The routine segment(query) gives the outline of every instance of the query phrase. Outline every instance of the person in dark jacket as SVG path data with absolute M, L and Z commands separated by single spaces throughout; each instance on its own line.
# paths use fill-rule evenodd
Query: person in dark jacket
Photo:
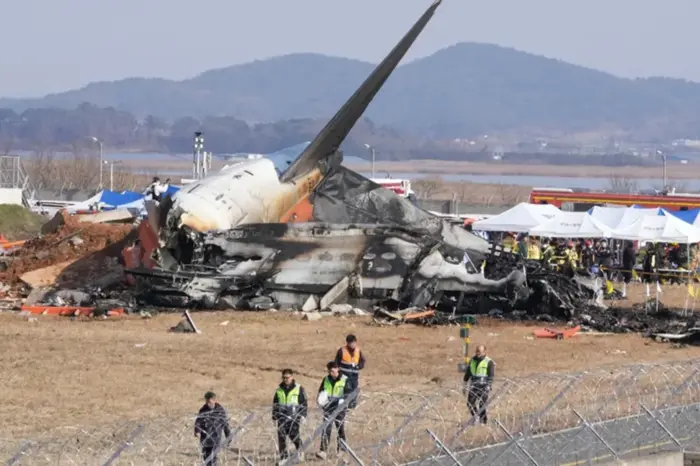
M 223 433 L 229 443 L 231 439 L 231 432 L 227 414 L 224 408 L 217 402 L 215 393 L 211 392 L 207 392 L 204 396 L 205 403 L 200 409 L 195 422 L 194 433 L 195 437 L 199 437 L 204 466 L 217 466 L 217 457 L 220 447 Z
M 633 274 L 633 270 L 636 264 L 636 252 L 632 241 L 626 241 L 623 251 L 622 258 L 622 276 L 624 284 L 623 293 L 623 297 L 626 297 L 626 287 L 631 281 Z
M 592 247 L 592 244 L 590 240 L 586 240 L 583 244 L 580 254 L 581 260 L 581 267 L 585 269 L 586 272 L 590 272 L 592 266 L 596 264 L 596 257 L 595 252 Z
M 605 281 L 609 280 L 610 275 L 613 264 L 613 253 L 608 244 L 607 240 L 602 240 L 596 252 L 596 256 L 598 263 L 600 267 L 600 274 Z
M 663 267 L 663 262 L 662 244 L 658 244 L 648 243 L 646 252 L 644 257 L 643 268 L 644 273 L 643 278 L 644 283 L 654 283 L 658 282 L 658 269 Z
M 318 396 L 317 400 L 319 405 L 323 410 L 323 416 L 324 424 L 328 423 L 326 428 L 322 434 L 320 450 L 317 454 L 317 457 L 326 460 L 328 446 L 332 432 L 333 425 L 335 425 L 338 433 L 338 451 L 345 450 L 340 440 L 346 441 L 345 420 L 347 409 L 346 398 L 356 396 L 353 392 L 355 389 L 352 379 L 340 373 L 338 364 L 334 361 L 330 361 L 327 365 L 328 375 L 323 379 L 319 388 Z
M 357 336 L 350 334 L 346 336 L 346 345 L 338 349 L 335 358 L 335 362 L 338 366 L 342 374 L 352 380 L 353 387 L 359 391 L 359 372 L 365 367 L 366 361 L 364 354 L 357 345 Z M 349 409 L 355 409 L 359 394 L 349 403 Z
M 301 444 L 300 427 L 307 415 L 308 411 L 308 404 L 306 395 L 302 386 L 295 382 L 291 368 L 282 370 L 282 381 L 275 392 L 273 400 L 272 419 L 277 422 L 277 430 L 278 442 L 281 464 L 288 458 L 286 439 L 288 436 L 295 446 L 298 452 L 301 448 Z M 298 461 L 303 462 L 304 460 L 303 451 L 298 454 Z
M 487 412 L 486 408 L 488 400 L 488 396 L 491 390 L 495 373 L 495 363 L 486 354 L 486 349 L 484 345 L 479 345 L 476 349 L 475 355 L 470 361 L 463 379 L 464 385 L 463 392 L 467 394 L 467 402 L 472 416 L 479 414 L 481 423 L 486 424 L 488 420 Z

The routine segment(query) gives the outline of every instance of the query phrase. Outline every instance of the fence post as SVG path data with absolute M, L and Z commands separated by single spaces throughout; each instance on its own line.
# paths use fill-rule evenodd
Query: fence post
M 256 417 L 256 413 L 250 413 L 242 422 L 240 426 L 236 430 L 231 433 L 231 437 L 225 440 L 227 443 L 226 447 L 232 444 L 240 432 L 242 432 L 247 424 L 254 418 Z M 209 457 L 204 460 L 208 461 L 217 455 L 222 449 L 220 442 L 212 452 Z M 247 461 L 245 457 L 242 458 Z
M 469 368 L 470 358 L 469 354 L 470 334 L 470 330 L 471 326 L 469 323 L 465 323 L 460 329 L 460 338 L 463 339 L 463 361 L 458 367 L 458 371 L 461 373 L 466 373 Z
M 455 464 L 459 466 L 463 466 L 453 453 L 444 445 L 441 441 L 430 429 L 426 429 L 427 433 L 431 436 L 436 443 L 440 449 L 440 450 L 445 452 L 454 462 Z
M 324 416 L 320 426 L 316 428 L 313 434 L 309 438 L 302 442 L 301 448 L 293 453 L 288 460 L 288 464 L 293 464 L 298 458 L 299 453 L 307 451 L 306 450 L 318 436 L 321 435 L 326 428 L 333 423 L 337 416 L 344 410 L 346 411 L 346 418 L 347 420 L 347 415 L 350 410 L 348 407 L 358 396 L 360 390 L 353 390 L 344 401 L 344 403 L 339 405 L 328 417 Z
M 644 404 L 639 404 L 653 420 L 659 425 L 674 442 L 679 448 L 683 449 L 682 445 L 678 440 L 662 422 L 648 409 L 646 407 Z
M 507 380 L 504 384 L 494 396 L 489 398 L 487 402 L 478 412 L 471 416 L 470 416 L 468 420 L 461 424 L 455 433 L 450 439 L 447 444 L 450 448 L 454 448 L 454 444 L 458 439 L 461 434 L 470 427 L 475 424 L 480 415 L 488 408 L 490 408 L 499 397 L 505 392 L 511 382 Z
M 414 420 L 417 415 L 430 405 L 431 399 L 427 399 L 424 403 L 406 418 L 401 425 L 397 428 L 378 445 L 375 449 L 372 462 L 377 464 L 377 459 L 382 448 L 383 448 L 391 443 L 396 435 L 397 435 L 407 426 Z
M 354 452 L 346 442 L 346 441 L 341 439 L 340 442 L 342 446 L 350 455 L 357 464 L 359 466 L 364 466 L 363 462 L 361 460 L 358 455 Z
M 619 460 L 619 455 L 585 418 L 579 414 L 577 410 L 574 409 L 572 410 L 580 420 L 584 423 L 585 427 L 589 429 L 605 446 L 609 450 L 613 456 L 615 460 Z
M 19 458 L 27 452 L 27 451 L 31 446 L 31 442 L 27 441 L 23 441 L 21 444 L 19 449 L 15 455 L 8 461 L 7 466 L 9 466 L 13 465 L 19 461 Z
M 527 432 L 529 433 L 533 431 L 534 424 L 535 422 L 539 426 L 541 418 L 550 410 L 551 410 L 558 401 L 569 391 L 573 388 L 576 383 L 582 378 L 584 374 L 579 374 L 570 380 L 570 382 L 549 402 L 547 406 L 537 413 L 533 413 L 530 417 L 530 420 L 526 426 Z
M 118 459 L 122 452 L 128 448 L 133 442 L 144 430 L 144 425 L 139 425 L 131 434 L 126 441 L 123 442 L 104 464 L 103 466 L 110 466 L 114 461 Z

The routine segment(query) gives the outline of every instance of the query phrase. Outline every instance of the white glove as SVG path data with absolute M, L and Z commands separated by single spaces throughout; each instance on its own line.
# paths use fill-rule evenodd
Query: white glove
M 306 418 L 302 416 L 302 417 L 299 418 L 299 425 L 303 425 L 305 424 Z

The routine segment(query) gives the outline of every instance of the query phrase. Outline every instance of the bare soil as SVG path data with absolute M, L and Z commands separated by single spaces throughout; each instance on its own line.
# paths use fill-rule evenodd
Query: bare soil
M 162 314 L 151 319 L 133 317 L 111 320 L 73 320 L 65 318 L 41 317 L 35 322 L 10 313 L 0 315 L 0 339 L 3 343 L 0 359 L 0 436 L 29 436 L 61 426 L 103 423 L 196 411 L 206 390 L 214 390 L 230 411 L 270 404 L 281 368 L 290 367 L 298 372 L 297 380 L 314 393 L 324 373 L 324 366 L 350 332 L 356 334 L 368 361 L 362 376 L 363 392 L 434 390 L 437 385 L 458 383 L 457 364 L 461 362 L 462 344 L 457 327 L 426 328 L 413 326 L 381 327 L 370 324 L 370 318 L 328 318 L 315 322 L 302 321 L 300 317 L 286 313 L 255 313 L 221 312 L 193 314 L 201 335 L 168 333 L 168 329 L 179 322 L 180 314 Z M 700 357 L 700 348 L 677 348 L 634 335 L 594 336 L 582 335 L 570 340 L 535 340 L 530 336 L 537 326 L 483 319 L 472 331 L 472 342 L 487 344 L 489 354 L 498 362 L 497 376 L 508 377 L 551 371 L 564 372 L 639 362 L 680 360 Z M 665 297 L 670 300 L 684 300 L 680 288 Z

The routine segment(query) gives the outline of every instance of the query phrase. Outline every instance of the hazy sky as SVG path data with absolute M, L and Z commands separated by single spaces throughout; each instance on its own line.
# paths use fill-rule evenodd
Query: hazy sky
M 181 79 L 208 69 L 294 52 L 314 52 L 378 62 L 426 8 L 431 0 L 146 0 L 2 0 L 0 96 L 27 97 L 79 87 L 93 81 L 142 76 Z M 444 47 L 463 41 L 495 43 L 627 76 L 665 75 L 700 81 L 700 27 L 700 0 L 445 0 L 407 58 L 426 56 Z

